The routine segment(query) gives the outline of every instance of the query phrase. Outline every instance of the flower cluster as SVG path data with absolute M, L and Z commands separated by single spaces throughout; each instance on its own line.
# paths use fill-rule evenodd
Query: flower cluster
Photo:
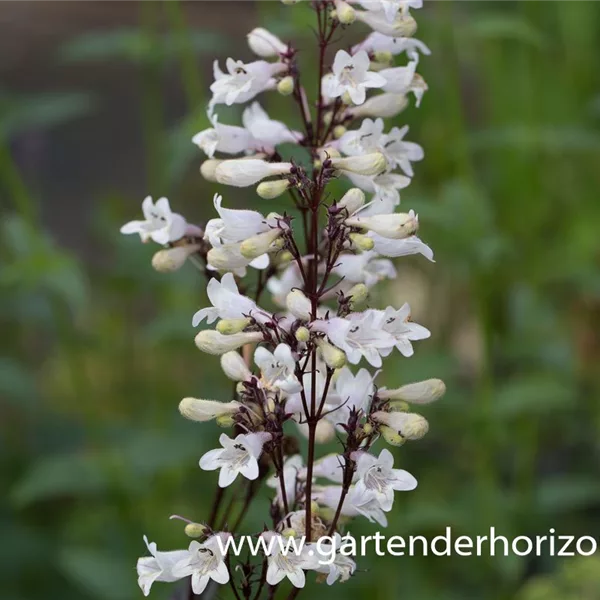
M 210 304 L 193 315 L 196 347 L 219 358 L 223 373 L 235 383 L 235 398 L 225 401 L 185 397 L 178 406 L 183 416 L 198 423 L 213 420 L 232 431 L 220 435 L 219 446 L 200 457 L 200 469 L 218 472 L 218 489 L 211 517 L 187 524 L 185 533 L 194 538 L 187 550 L 159 552 L 154 543 L 146 543 L 151 556 L 138 560 L 139 584 L 146 596 L 153 582 L 190 577 L 192 592 L 200 594 L 212 580 L 258 599 L 265 583 L 276 587 L 286 576 L 296 588 L 305 586 L 305 571 L 314 570 L 330 584 L 348 579 L 356 570 L 354 559 L 341 553 L 327 566 L 305 555 L 283 555 L 276 551 L 262 558 L 262 567 L 247 560 L 233 568 L 221 542 L 234 535 L 262 483 L 275 490 L 270 511 L 271 529 L 256 536 L 303 537 L 310 544 L 328 535 L 334 544 L 351 518 L 361 516 L 385 526 L 397 491 L 414 490 L 418 481 L 409 473 L 394 466 L 394 457 L 387 448 L 372 452 L 378 439 L 396 447 L 425 436 L 429 422 L 410 407 L 441 398 L 446 388 L 438 378 L 408 384 L 396 389 L 377 388 L 375 380 L 384 360 L 396 350 L 405 358 L 414 354 L 413 343 L 430 337 L 428 329 L 412 321 L 409 304 L 381 309 L 365 307 L 371 288 L 380 281 L 397 277 L 391 258 L 418 253 L 433 261 L 433 251 L 418 237 L 419 221 L 413 210 L 399 212 L 400 191 L 410 185 L 415 163 L 423 158 L 422 147 L 405 139 L 409 127 L 387 127 L 384 119 L 396 116 L 410 104 L 410 93 L 418 106 L 427 87 L 417 70 L 420 56 L 430 54 L 425 44 L 412 38 L 417 25 L 409 10 L 419 8 L 422 0 L 317 0 L 304 7 L 316 11 L 320 82 L 313 107 L 303 86 L 297 50 L 261 27 L 248 33 L 248 45 L 259 59 L 249 62 L 227 58 L 224 72 L 215 61 L 208 115 L 211 127 L 194 136 L 193 141 L 207 156 L 200 169 L 205 179 L 230 187 L 256 186 L 257 195 L 274 202 L 272 213 L 226 208 L 221 195 L 213 197 L 217 216 L 201 227 L 172 212 L 167 199 L 145 199 L 142 206 L 145 220 L 128 222 L 121 231 L 164 246 L 151 260 L 157 271 L 174 271 L 190 259 L 208 278 L 207 294 Z M 268 116 L 256 98 L 274 90 L 298 106 L 298 131 Z M 372 29 L 363 42 L 329 57 L 334 34 L 354 23 Z M 239 125 L 221 123 L 217 112 L 220 105 L 246 104 Z M 325 190 L 330 180 L 342 177 L 353 186 L 339 198 Z M 320 456 L 317 447 L 338 437 L 339 452 Z M 297 150 L 286 160 L 281 155 L 283 143 Z M 271 295 L 270 311 L 260 306 L 265 292 Z M 301 435 L 307 437 L 307 455 L 299 453 Z M 406 55 L 407 65 L 394 66 L 395 56 Z M 237 487 L 229 502 L 223 500 L 234 481 Z M 276 200 L 286 194 L 293 210 Z M 242 505 L 235 519 L 236 496 Z

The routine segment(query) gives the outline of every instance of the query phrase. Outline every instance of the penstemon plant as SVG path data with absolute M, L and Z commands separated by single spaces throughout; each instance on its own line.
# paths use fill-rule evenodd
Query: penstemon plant
M 229 584 L 236 598 L 257 599 L 264 593 L 271 597 L 286 576 L 293 585 L 291 598 L 305 585 L 306 571 L 315 571 L 330 584 L 353 576 L 357 566 L 341 535 L 353 517 L 362 516 L 385 527 L 395 492 L 415 489 L 418 481 L 408 472 L 395 468 L 391 451 L 371 452 L 380 438 L 395 447 L 420 438 L 429 430 L 426 418 L 410 410 L 410 404 L 425 404 L 440 398 L 446 387 L 438 378 L 408 384 L 396 389 L 376 388 L 377 371 L 350 369 L 364 360 L 376 370 L 396 348 L 406 358 L 413 354 L 412 342 L 430 337 L 428 329 L 411 321 L 410 307 L 359 310 L 375 283 L 397 276 L 390 258 L 419 253 L 433 261 L 433 251 L 417 237 L 418 217 L 412 212 L 394 212 L 400 201 L 399 190 L 410 185 L 414 162 L 423 159 L 421 146 L 404 140 L 408 127 L 385 130 L 383 118 L 396 116 L 408 105 L 411 92 L 418 105 L 427 86 L 416 70 L 421 54 L 430 54 L 425 44 L 412 38 L 417 26 L 408 9 L 421 7 L 421 0 L 360 0 L 360 9 L 342 0 L 318 0 L 306 3 L 315 12 L 318 47 L 318 89 L 313 108 L 302 84 L 297 49 L 260 27 L 248 34 L 249 47 L 261 59 L 247 63 L 229 58 L 224 73 L 215 62 L 208 114 L 212 126 L 192 138 L 208 157 L 200 169 L 205 179 L 234 187 L 257 186 L 256 193 L 265 200 L 288 196 L 301 218 L 295 220 L 282 208 L 265 216 L 256 211 L 225 208 L 220 194 L 213 198 L 218 216 L 200 228 L 171 210 L 167 198 L 143 200 L 144 220 L 127 223 L 120 231 L 164 245 L 152 258 L 154 268 L 164 273 L 178 269 L 189 259 L 206 273 L 210 306 L 195 313 L 192 325 L 217 323 L 215 329 L 202 329 L 194 340 L 200 351 L 219 356 L 224 374 L 235 383 L 235 399 L 228 402 L 184 397 L 178 408 L 184 417 L 201 423 L 215 418 L 220 426 L 232 428 L 232 435 L 221 434 L 218 447 L 200 458 L 201 470 L 218 470 L 218 486 L 211 514 L 198 522 L 186 520 L 185 533 L 194 539 L 186 550 L 162 552 L 145 538 L 151 556 L 138 559 L 139 585 L 146 596 L 155 581 L 171 582 L 190 577 L 190 594 L 202 594 L 209 584 Z M 303 130 L 295 131 L 268 116 L 255 100 L 243 111 L 242 126 L 221 124 L 215 111 L 218 106 L 248 103 L 261 93 L 274 90 L 296 102 Z M 255 557 L 243 560 L 230 551 L 246 512 L 263 484 L 274 489 L 268 528 L 247 538 L 261 541 Z M 374 30 L 350 51 L 338 49 L 329 71 L 327 61 L 335 35 L 356 21 Z M 310 168 L 278 156 L 278 145 L 294 143 L 310 154 Z M 329 181 L 345 176 L 354 186 L 339 198 L 326 189 Z M 340 445 L 338 453 L 320 456 L 316 447 L 337 438 Z M 273 314 L 258 305 L 265 291 L 280 310 Z M 307 437 L 306 461 L 299 451 L 298 435 Z M 393 57 L 406 53 L 408 65 L 393 66 Z M 256 274 L 254 284 L 243 286 L 248 272 Z M 334 551 L 331 560 L 320 560 L 327 548 Z M 303 540 L 303 545 L 286 546 L 285 540 Z M 239 490 L 226 489 L 238 479 Z M 241 158 L 215 158 L 217 153 Z M 243 505 L 234 515 L 238 497 Z

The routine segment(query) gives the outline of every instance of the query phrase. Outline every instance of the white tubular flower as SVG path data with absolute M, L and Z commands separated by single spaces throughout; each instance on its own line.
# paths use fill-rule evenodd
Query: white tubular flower
M 205 152 L 209 158 L 213 158 L 216 151 L 222 152 L 228 154 L 238 154 L 247 150 L 251 147 L 252 138 L 250 133 L 242 127 L 219 124 L 218 117 L 215 113 L 211 118 L 212 128 L 206 129 L 198 133 L 192 138 L 192 142 Z
M 426 419 L 422 416 L 416 413 L 400 412 L 387 412 L 379 411 L 372 414 L 371 417 L 375 422 L 389 427 L 397 432 L 401 436 L 409 440 L 417 440 L 422 438 L 429 430 L 429 425 Z
M 416 101 L 414 106 L 419 107 L 423 97 L 424 93 L 428 90 L 428 86 L 422 76 L 416 73 L 411 84 L 410 91 L 414 94 Z
M 281 247 L 274 242 L 283 234 L 283 230 L 277 227 L 265 232 L 252 236 L 245 240 L 240 245 L 240 251 L 243 257 L 253 260 L 265 254 L 279 250 Z
M 288 45 L 283 42 L 276 36 L 264 28 L 259 27 L 254 29 L 246 36 L 249 47 L 254 53 L 262 58 L 271 58 L 286 53 L 288 49 Z
M 413 142 L 404 141 L 404 136 L 409 130 L 408 125 L 401 128 L 394 127 L 385 138 L 385 146 L 384 153 L 389 164 L 394 167 L 398 166 L 407 176 L 412 177 L 414 173 L 411 162 L 421 161 L 424 157 L 423 147 Z
M 245 64 L 241 61 L 228 58 L 226 62 L 227 74 L 223 73 L 219 68 L 218 61 L 214 62 L 213 68 L 215 80 L 210 86 L 213 96 L 210 106 L 223 103 L 229 106 L 235 103 L 244 103 L 250 100 L 260 93 L 268 89 L 273 89 L 276 85 L 274 76 L 288 68 L 281 62 L 272 63 L 260 60 Z
M 313 476 L 315 477 L 327 479 L 335 483 L 342 484 L 345 461 L 343 455 L 335 454 L 329 454 L 315 461 L 313 468 Z
M 266 580 L 269 585 L 277 585 L 287 577 L 292 584 L 297 588 L 304 588 L 306 580 L 304 569 L 316 569 L 318 566 L 318 559 L 308 545 L 304 545 L 296 551 L 294 546 L 288 546 L 289 540 L 279 534 L 272 532 L 266 532 L 260 535 L 265 539 L 266 552 L 268 559 L 268 566 L 266 576 Z
M 361 216 L 386 213 L 392 211 L 400 202 L 400 195 L 399 190 L 406 188 L 411 183 L 411 179 L 405 176 L 394 173 L 383 173 L 375 177 L 369 177 L 350 172 L 345 172 L 346 177 L 348 177 L 353 184 L 368 192 L 376 194 L 369 203 L 360 212 Z
M 220 281 L 214 278 L 210 280 L 207 286 L 207 294 L 212 306 L 207 308 L 200 309 L 193 316 L 192 324 L 195 328 L 206 319 L 208 324 L 212 323 L 217 319 L 239 319 L 250 316 L 260 322 L 264 322 L 271 319 L 271 315 L 259 309 L 254 301 L 240 294 L 234 276 L 230 273 L 226 273 Z
M 152 557 L 143 557 L 138 559 L 137 564 L 138 584 L 145 596 L 149 595 L 153 583 L 157 581 L 162 582 L 174 582 L 181 578 L 173 573 L 174 566 L 188 556 L 188 550 L 178 550 L 166 552 L 159 552 L 155 542 L 148 543 L 148 539 L 145 535 L 143 539 Z
M 312 309 L 312 303 L 300 289 L 294 289 L 286 296 L 286 305 L 290 313 L 297 319 L 307 321 L 311 319 Z
M 343 254 L 339 257 L 333 270 L 336 275 L 343 277 L 346 281 L 356 283 L 363 283 L 369 288 L 383 280 L 396 278 L 397 273 L 395 268 L 390 260 L 380 258 L 376 252 L 371 251 L 358 254 Z
M 259 346 L 256 350 L 254 356 L 254 361 L 261 371 L 261 384 L 266 388 L 272 390 L 280 390 L 287 394 L 294 394 L 299 392 L 303 388 L 295 374 L 296 361 L 289 346 L 285 344 L 279 344 L 272 353 L 263 346 Z
M 268 153 L 272 153 L 277 145 L 285 143 L 297 143 L 302 137 L 302 133 L 295 131 L 291 131 L 286 124 L 276 120 L 271 119 L 258 102 L 254 102 L 244 110 L 242 117 L 242 121 L 246 130 L 249 132 L 253 140 L 253 147 L 257 150 L 261 150 Z
M 403 356 L 408 357 L 412 356 L 414 352 L 411 342 L 426 339 L 430 337 L 430 331 L 424 327 L 415 323 L 410 320 L 410 307 L 406 302 L 401 308 L 397 310 L 391 306 L 386 308 L 385 311 L 366 311 L 376 315 L 376 326 L 388 333 L 395 339 L 395 346 Z M 387 353 L 391 352 L 390 348 Z
M 406 52 L 410 60 L 419 60 L 419 53 L 425 55 L 430 55 L 431 51 L 424 43 L 414 38 L 408 37 L 390 37 L 378 32 L 374 31 L 362 42 L 351 48 L 354 55 L 357 51 L 363 50 L 369 53 L 386 52 L 390 52 L 393 56 Z
M 363 206 L 365 202 L 365 194 L 360 188 L 350 188 L 336 204 L 337 208 L 346 210 L 349 215 L 353 214 Z
M 348 361 L 352 364 L 358 364 L 363 357 L 374 367 L 379 368 L 382 364 L 381 356 L 387 356 L 396 344 L 396 340 L 392 335 L 381 328 L 381 316 L 372 311 L 367 311 L 360 313 L 352 313 L 346 318 L 335 317 L 328 320 L 316 321 L 310 326 L 315 330 L 326 333 L 331 342 L 346 353 Z
M 241 250 L 241 243 L 229 243 L 218 247 L 214 247 L 207 253 L 208 269 L 224 272 L 231 272 L 237 276 L 242 277 L 246 275 L 246 267 L 249 266 L 259 269 L 266 269 L 269 264 L 269 258 L 266 254 L 255 259 L 250 259 L 242 255 Z
M 285 268 L 280 277 L 271 277 L 267 283 L 267 288 L 272 295 L 274 302 L 279 306 L 286 307 L 286 300 L 287 296 L 293 288 L 302 286 L 303 282 L 298 266 L 295 261 Z
M 229 438 L 226 434 L 220 434 L 219 441 L 223 448 L 211 450 L 202 456 L 199 465 L 204 470 L 215 470 L 220 469 L 218 485 L 223 488 L 228 486 L 236 479 L 239 474 L 250 480 L 255 480 L 259 474 L 258 459 L 262 453 L 263 445 L 271 439 L 271 434 L 263 432 L 258 433 L 240 434 L 234 439 Z
M 385 156 L 380 151 L 367 154 L 342 158 L 330 158 L 332 167 L 335 169 L 364 176 L 375 176 L 385 171 L 387 164 Z
M 358 452 L 355 458 L 357 465 L 356 477 L 357 475 L 356 493 L 374 497 L 379 503 L 382 509 L 386 512 L 391 510 L 394 498 L 394 491 L 409 491 L 417 488 L 417 480 L 405 470 L 393 468 L 394 459 L 390 451 L 386 449 L 382 449 L 378 458 L 366 452 Z
M 213 247 L 218 247 L 225 243 L 240 242 L 252 236 L 269 230 L 271 225 L 275 224 L 276 220 L 265 218 L 260 212 L 248 210 L 228 209 L 222 207 L 222 196 L 215 194 L 213 200 L 214 206 L 218 213 L 220 218 L 209 220 L 205 228 L 205 232 L 204 239 L 208 240 Z
M 375 31 L 387 36 L 396 37 L 412 37 L 417 29 L 417 24 L 413 17 L 408 14 L 403 16 L 399 14 L 390 22 L 383 11 L 355 11 L 355 16 L 356 20 L 363 22 Z
M 370 117 L 376 117 L 391 118 L 396 116 L 408 106 L 408 100 L 405 94 L 382 93 L 367 99 L 365 103 L 360 106 L 351 107 L 348 111 L 351 116 L 355 118 Z
M 334 423 L 343 423 L 347 421 L 349 414 L 351 410 L 367 412 L 369 406 L 374 392 L 374 376 L 366 369 L 361 369 L 354 375 L 349 368 L 344 367 L 339 373 L 335 382 L 335 395 L 339 400 L 339 404 L 340 408 L 328 416 Z
M 332 542 L 327 544 L 323 543 L 317 545 L 317 552 L 320 545 L 322 553 L 320 557 L 318 572 L 327 574 L 326 583 L 331 586 L 339 580 L 342 583 L 348 580 L 354 573 L 356 569 L 356 563 L 351 557 L 341 553 L 340 550 L 343 546 L 343 541 L 341 535 L 336 532 L 333 537 Z M 333 561 L 331 563 L 331 556 L 335 553 Z
M 180 215 L 171 211 L 168 199 L 164 197 L 159 198 L 155 204 L 151 196 L 147 196 L 142 203 L 142 209 L 145 220 L 141 221 L 131 221 L 122 226 L 120 230 L 121 234 L 139 234 L 144 243 L 150 239 L 159 244 L 166 244 L 180 239 L 185 236 L 187 225 L 186 220 Z
M 358 216 L 349 218 L 344 221 L 346 225 L 369 231 L 373 231 L 383 237 L 397 240 L 406 238 L 414 234 L 418 229 L 418 217 L 412 209 L 407 213 L 401 213 L 385 214 L 363 217 Z
M 422 381 L 408 384 L 395 389 L 389 389 L 383 388 L 378 391 L 378 397 L 384 400 L 399 400 L 415 404 L 428 404 L 437 400 L 443 396 L 446 391 L 446 387 L 443 381 L 439 379 L 429 379 Z
M 220 355 L 230 351 L 235 350 L 246 344 L 250 344 L 259 342 L 263 340 L 263 334 L 259 332 L 243 332 L 229 335 L 225 335 L 213 330 L 203 330 L 198 333 L 195 338 L 195 345 L 202 351 L 214 355 Z
M 297 484 L 303 472 L 303 460 L 302 455 L 298 454 L 286 459 L 283 466 L 283 472 L 284 486 L 288 505 L 292 505 L 295 503 L 297 494 Z M 276 500 L 283 509 L 283 500 L 280 482 L 278 475 L 275 474 L 267 479 L 267 486 L 276 490 Z
M 373 238 L 375 243 L 374 248 L 374 252 L 387 257 L 397 257 L 417 254 L 421 254 L 434 263 L 433 253 L 432 249 L 417 237 L 413 235 L 401 240 L 394 240 L 380 236 L 371 231 L 368 235 Z
M 185 263 L 188 258 L 199 250 L 200 246 L 192 243 L 191 245 L 179 246 L 160 250 L 154 254 L 152 261 L 152 265 L 155 270 L 162 273 L 173 272 L 179 270 Z
M 224 161 L 221 159 L 210 159 L 203 162 L 200 167 L 200 172 L 202 176 L 208 181 L 212 182 L 216 182 L 216 169 L 219 164 Z
M 252 375 L 243 357 L 237 351 L 230 351 L 222 355 L 220 360 L 222 369 L 224 373 L 230 380 L 239 382 L 243 381 L 247 381 L 251 379 Z
M 380 75 L 386 79 L 386 84 L 382 87 L 385 92 L 400 94 L 406 94 L 410 91 L 412 91 L 412 86 L 416 71 L 417 61 L 411 61 L 407 66 L 395 67 L 384 69 L 379 72 Z
M 352 56 L 343 50 L 339 50 L 336 54 L 332 68 L 332 73 L 323 78 L 322 87 L 324 95 L 330 98 L 338 98 L 346 92 L 355 105 L 363 104 L 366 99 L 366 89 L 371 88 L 381 88 L 386 83 L 385 79 L 376 73 L 369 71 L 370 61 L 367 53 L 363 51 Z
M 188 556 L 179 562 L 175 567 L 174 571 L 181 577 L 187 577 L 191 575 L 191 583 L 193 592 L 197 595 L 202 594 L 211 579 L 220 585 L 229 582 L 229 572 L 224 560 L 223 548 L 230 533 L 221 532 L 209 537 L 203 544 L 195 540 L 190 543 L 188 550 Z
M 255 184 L 267 177 L 289 174 L 292 168 L 292 163 L 281 162 L 279 163 L 270 163 L 263 160 L 253 159 L 239 159 L 237 160 L 228 160 L 224 161 L 218 165 L 215 171 L 215 177 L 219 183 L 236 187 L 247 187 Z
M 370 11 L 382 12 L 388 22 L 391 23 L 396 19 L 399 11 L 403 14 L 408 14 L 409 7 L 417 9 L 422 7 L 422 0 L 359 0 L 360 4 L 365 8 Z
M 233 415 L 237 413 L 242 405 L 236 401 L 225 402 L 187 397 L 182 400 L 179 405 L 179 410 L 182 415 L 188 419 L 199 422 L 206 422 L 224 415 Z
M 379 503 L 374 497 L 370 496 L 365 497 L 364 493 L 358 493 L 355 487 L 352 485 L 342 506 L 341 514 L 349 517 L 364 516 L 371 522 L 376 522 L 382 526 L 387 527 L 387 518 Z M 319 503 L 336 511 L 342 492 L 342 486 L 326 486 L 315 491 L 312 495 L 313 499 Z

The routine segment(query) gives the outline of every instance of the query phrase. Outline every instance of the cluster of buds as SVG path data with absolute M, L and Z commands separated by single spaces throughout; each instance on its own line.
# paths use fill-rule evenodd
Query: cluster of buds
M 413 163 L 424 158 L 421 146 L 404 140 L 408 127 L 385 129 L 384 118 L 395 117 L 409 105 L 412 93 L 418 106 L 427 87 L 416 71 L 421 55 L 430 53 L 425 45 L 412 37 L 417 25 L 409 9 L 420 8 L 421 0 L 317 0 L 300 4 L 316 12 L 320 79 L 314 104 L 302 84 L 298 50 L 261 27 L 248 33 L 248 46 L 259 58 L 249 63 L 228 58 L 224 72 L 215 61 L 208 115 L 211 127 L 194 136 L 193 141 L 207 156 L 199 170 L 205 179 L 233 188 L 256 186 L 256 195 L 274 202 L 272 213 L 225 208 L 221 194 L 213 197 L 217 216 L 200 228 L 172 211 L 166 198 L 143 200 L 144 220 L 127 223 L 121 231 L 163 245 L 151 262 L 158 271 L 174 271 L 190 259 L 206 274 L 209 305 L 193 315 L 196 346 L 204 353 L 219 356 L 224 375 L 235 383 L 234 397 L 223 401 L 187 397 L 178 404 L 181 415 L 195 422 L 214 420 L 231 434 L 221 433 L 219 446 L 200 457 L 200 469 L 218 472 L 218 491 L 210 518 L 188 521 L 184 531 L 194 539 L 186 550 L 162 552 L 146 540 L 151 556 L 138 560 L 139 585 L 147 596 L 153 582 L 190 578 L 192 592 L 200 595 L 210 581 L 230 584 L 236 596 L 259 598 L 265 583 L 276 587 L 286 576 L 296 588 L 304 587 L 306 571 L 317 571 L 329 584 L 349 579 L 357 567 L 352 557 L 341 553 L 332 561 L 320 563 L 308 549 L 326 535 L 333 545 L 352 518 L 361 516 L 385 526 L 397 491 L 414 490 L 418 481 L 408 472 L 395 468 L 391 450 L 371 451 L 379 439 L 395 447 L 421 438 L 428 432 L 428 420 L 411 410 L 411 404 L 427 404 L 443 396 L 445 385 L 437 379 L 411 383 L 396 389 L 377 388 L 374 380 L 395 348 L 404 358 L 413 355 L 413 342 L 429 338 L 430 331 L 412 321 L 409 305 L 379 309 L 366 306 L 371 288 L 383 280 L 397 277 L 391 258 L 419 253 L 432 262 L 434 253 L 417 235 L 420 223 L 414 211 L 397 212 L 401 191 L 411 183 Z M 222 543 L 235 534 L 262 483 L 275 490 L 270 511 L 271 528 L 257 535 L 266 539 L 300 537 L 307 543 L 300 555 L 281 557 L 275 544 L 258 565 L 239 558 L 235 569 Z M 298 106 L 299 131 L 270 118 L 255 98 L 274 90 Z M 328 57 L 334 34 L 352 24 L 373 30 L 349 52 L 338 50 L 329 66 Z M 245 104 L 240 125 L 222 124 L 216 110 L 219 105 Z M 301 145 L 311 156 L 307 165 L 280 156 L 281 144 Z M 354 186 L 339 198 L 325 191 L 329 180 L 343 176 Z M 338 453 L 319 456 L 318 446 L 337 438 L 340 444 Z M 302 218 L 294 220 L 278 201 L 285 193 Z M 261 307 L 260 301 L 267 292 L 271 297 L 271 311 Z M 305 457 L 299 452 L 301 435 L 308 439 Z M 394 57 L 407 56 L 408 64 L 396 67 Z M 240 491 L 233 492 L 225 490 L 237 480 Z M 354 367 L 363 361 L 378 371 Z M 242 501 L 236 517 L 236 496 Z

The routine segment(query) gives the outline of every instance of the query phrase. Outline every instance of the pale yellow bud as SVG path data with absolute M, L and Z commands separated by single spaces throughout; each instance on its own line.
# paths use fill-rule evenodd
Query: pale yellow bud
M 277 264 L 280 265 L 284 265 L 292 261 L 294 257 L 292 253 L 291 252 L 286 250 L 287 251 L 280 252 L 277 256 Z
M 365 194 L 360 188 L 350 188 L 336 204 L 337 208 L 346 209 L 349 215 L 354 213 L 365 204 Z
M 219 427 L 226 428 L 231 427 L 235 424 L 235 420 L 233 415 L 221 415 L 223 416 L 216 417 L 216 423 Z
M 241 407 L 240 403 L 233 401 L 225 403 L 213 400 L 209 400 L 187 397 L 182 400 L 179 405 L 179 410 L 182 415 L 188 419 L 199 422 L 206 422 L 222 415 L 231 415 L 237 413 Z
M 310 332 L 308 328 L 304 327 L 299 327 L 296 331 L 295 335 L 296 339 L 300 342 L 304 342 L 305 343 L 309 341 L 310 337 Z
M 393 412 L 410 412 L 410 406 L 407 402 L 403 401 L 392 401 L 388 404 L 388 408 Z
M 282 180 L 277 180 L 262 182 L 257 186 L 256 191 L 258 196 L 264 199 L 274 199 L 282 194 L 291 186 L 291 182 L 287 179 L 280 179 Z
M 380 151 L 367 154 L 342 158 L 336 158 L 332 159 L 332 165 L 335 169 L 368 176 L 374 176 L 379 174 L 385 170 L 387 166 L 387 161 L 384 155 Z
M 241 394 L 245 391 L 245 387 L 241 381 L 236 384 L 236 392 L 237 394 Z
M 346 295 L 351 298 L 350 303 L 352 308 L 363 303 L 367 299 L 369 292 L 368 288 L 364 283 L 360 283 L 355 285 L 348 291 Z
M 203 177 L 208 181 L 215 182 L 217 181 L 216 176 L 216 170 L 219 165 L 224 160 L 216 159 L 210 159 L 203 162 L 200 167 L 200 172 Z
M 351 108 L 350 112 L 352 116 L 356 118 L 373 117 L 377 117 L 390 118 L 396 116 L 408 106 L 409 102 L 405 94 L 387 93 L 373 95 L 369 98 L 361 105 Z
M 341 97 L 343 102 L 343 103 L 349 106 L 353 105 L 352 99 L 347 91 L 344 91 Z
M 362 217 L 350 217 L 344 221 L 347 225 L 369 231 L 372 231 L 386 238 L 393 239 L 403 239 L 417 233 L 419 226 L 418 217 L 412 210 L 408 213 L 401 213 L 385 214 Z
M 373 432 L 373 426 L 369 423 L 365 423 L 362 427 L 363 434 L 367 436 L 372 434 Z
M 311 316 L 312 304 L 311 302 L 302 291 L 298 289 L 293 289 L 286 297 L 286 305 L 289 311 L 295 318 L 306 321 L 310 320 Z
M 286 96 L 292 94 L 294 90 L 294 80 L 292 76 L 286 76 L 279 81 L 277 85 L 277 90 L 281 95 Z
M 319 158 L 323 161 L 329 158 L 329 159 L 340 158 L 341 156 L 340 152 L 335 148 L 331 146 L 323 148 L 319 150 Z
M 340 138 L 345 134 L 347 130 L 346 129 L 343 125 L 337 125 L 333 130 L 333 135 L 335 139 L 339 139 Z
M 291 538 L 295 538 L 297 534 L 296 530 L 292 528 L 284 528 L 286 529 L 282 530 L 281 535 L 284 537 Z
M 204 525 L 196 523 L 189 523 L 185 525 L 184 531 L 187 536 L 191 538 L 199 538 L 204 534 L 207 529 Z
M 275 228 L 266 232 L 255 235 L 243 241 L 240 246 L 240 251 L 243 256 L 248 259 L 253 259 L 266 253 L 277 249 L 277 247 L 272 244 L 283 234 L 283 230 L 279 228 Z
M 376 61 L 380 63 L 390 64 L 393 60 L 393 56 L 391 52 L 389 51 L 377 51 L 374 56 Z
M 225 335 L 229 335 L 243 331 L 253 320 L 249 318 L 240 318 L 238 319 L 223 319 L 218 322 L 216 326 L 216 330 L 220 333 Z
M 366 235 L 356 233 L 352 233 L 348 236 L 351 242 L 352 248 L 363 251 L 369 251 L 373 249 L 374 245 L 374 240 Z
M 238 348 L 246 344 L 255 343 L 263 340 L 263 334 L 259 332 L 245 332 L 229 335 L 225 335 L 213 330 L 202 330 L 195 336 L 195 343 L 198 348 L 204 352 L 215 355 L 220 355 Z
M 152 257 L 152 265 L 155 270 L 162 273 L 178 271 L 184 264 L 187 258 L 196 252 L 201 247 L 198 245 L 188 245 L 186 246 L 178 246 L 160 250 Z
M 315 500 L 311 501 L 311 513 L 312 517 L 320 516 L 319 515 L 320 511 L 320 507 L 318 503 Z
M 327 366 L 332 369 L 338 369 L 342 367 L 346 364 L 346 355 L 343 351 L 321 338 L 315 341 Z
M 407 440 L 395 430 L 387 426 L 383 425 L 379 427 L 379 431 L 384 439 L 387 443 L 393 446 L 402 446 Z
M 343 0 L 335 0 L 335 9 L 336 17 L 339 22 L 344 25 L 348 25 L 354 22 L 356 17 L 354 8 L 349 4 Z
M 446 387 L 443 381 L 439 379 L 430 379 L 419 382 L 408 384 L 396 389 L 386 390 L 388 389 L 379 390 L 378 395 L 381 399 L 400 400 L 417 404 L 427 404 L 437 400 L 445 394 Z
M 252 375 L 243 357 L 237 351 L 230 351 L 222 355 L 220 361 L 222 369 L 225 375 L 231 380 L 240 382 L 245 381 L 250 379 Z
M 421 438 L 428 432 L 429 425 L 426 419 L 422 416 L 416 413 L 396 412 L 388 412 L 378 411 L 371 416 L 374 421 L 390 427 L 403 437 L 410 440 L 416 440 Z

